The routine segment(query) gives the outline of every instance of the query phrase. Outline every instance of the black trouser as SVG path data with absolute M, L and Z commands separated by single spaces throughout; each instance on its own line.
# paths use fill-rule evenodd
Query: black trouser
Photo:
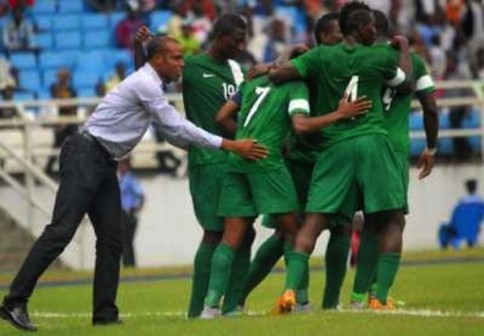
M 132 267 L 136 266 L 136 262 L 135 257 L 134 248 L 133 244 L 137 226 L 138 220 L 133 210 L 123 210 L 121 215 L 122 233 L 122 255 L 123 265 Z
M 46 269 L 62 252 L 73 237 L 83 217 L 87 213 L 91 219 L 97 239 L 96 244 L 96 255 L 93 297 L 93 322 L 109 321 L 118 319 L 118 310 L 115 304 L 119 279 L 120 259 L 121 255 L 120 206 L 120 193 L 116 173 L 116 162 L 110 158 L 106 150 L 90 136 L 86 135 L 76 134 L 67 139 L 63 144 L 60 156 L 60 184 L 56 197 L 51 224 L 47 225 L 40 237 L 36 241 L 10 287 L 10 292 L 5 298 L 5 305 L 27 302 L 33 291 L 38 279 Z

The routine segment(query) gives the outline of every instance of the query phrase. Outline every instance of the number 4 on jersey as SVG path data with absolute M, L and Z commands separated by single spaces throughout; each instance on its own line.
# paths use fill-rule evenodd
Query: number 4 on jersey
M 355 101 L 357 99 L 358 91 L 358 86 L 359 76 L 358 76 L 354 75 L 356 76 L 352 76 L 345 90 L 345 96 L 347 96 L 349 102 Z

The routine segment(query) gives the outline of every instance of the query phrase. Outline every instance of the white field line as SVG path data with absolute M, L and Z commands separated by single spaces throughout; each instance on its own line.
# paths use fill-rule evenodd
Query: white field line
M 339 309 L 341 310 L 333 312 L 331 313 L 344 313 L 367 314 L 400 315 L 398 316 L 414 316 L 430 318 L 450 317 L 473 318 L 477 318 L 484 319 L 484 312 L 471 312 L 449 311 L 443 311 L 427 309 L 417 309 L 413 310 L 407 309 L 399 309 L 392 311 L 380 311 L 376 312 L 368 310 Z M 128 313 L 120 314 L 122 318 L 151 317 L 185 317 L 186 313 L 181 311 L 167 311 L 163 312 L 159 311 L 160 312 L 146 312 Z M 39 318 L 91 318 L 91 313 L 65 313 L 43 312 L 32 312 L 31 316 Z M 269 316 L 268 311 L 249 311 L 244 315 L 253 316 Z

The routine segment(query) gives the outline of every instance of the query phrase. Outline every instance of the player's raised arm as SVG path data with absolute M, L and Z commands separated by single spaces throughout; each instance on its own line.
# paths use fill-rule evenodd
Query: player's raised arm
M 134 54 L 135 70 L 139 69 L 145 63 L 146 59 L 144 48 L 144 43 L 148 42 L 152 37 L 153 35 L 146 26 L 141 26 L 137 31 L 134 38 Z
M 412 64 L 410 54 L 410 50 L 409 46 L 408 39 L 401 35 L 395 35 L 392 39 L 391 43 L 393 47 L 399 50 L 399 61 L 398 65 L 401 70 L 405 75 L 405 82 L 398 87 L 397 90 L 402 93 L 406 94 L 412 91 L 413 73 Z
M 327 126 L 333 123 L 341 120 L 353 118 L 357 116 L 368 112 L 372 106 L 372 101 L 363 96 L 353 101 L 348 101 L 348 95 L 345 95 L 340 101 L 337 110 L 323 116 L 313 117 L 308 117 L 303 114 L 295 114 L 292 119 L 293 126 L 296 133 L 309 133 L 318 131 Z

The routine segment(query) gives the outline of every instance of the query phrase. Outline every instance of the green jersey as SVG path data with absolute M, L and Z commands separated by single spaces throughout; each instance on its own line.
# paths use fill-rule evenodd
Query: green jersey
M 289 82 L 282 85 L 275 85 L 265 76 L 260 76 L 242 84 L 239 91 L 240 99 L 240 109 L 238 113 L 236 139 L 253 138 L 268 149 L 268 156 L 264 159 L 256 161 L 248 160 L 234 154 L 230 154 L 229 163 L 230 171 L 247 173 L 252 172 L 264 172 L 276 169 L 284 165 L 282 150 L 283 145 L 292 127 L 291 116 L 296 113 L 309 114 L 308 90 L 304 82 Z
M 395 90 L 390 88 L 385 88 L 383 96 L 383 100 L 385 111 L 385 128 L 387 129 L 389 138 L 393 146 L 397 153 L 408 157 L 410 149 L 409 122 L 411 108 L 412 94 L 406 95 L 396 95 Z M 416 54 L 412 52 L 411 57 L 413 72 L 413 77 L 415 80 L 415 94 L 423 94 L 435 92 L 435 87 L 432 79 L 428 73 L 422 58 Z
M 289 152 L 287 159 L 293 161 L 308 163 L 313 163 L 316 161 L 322 141 L 320 132 L 313 132 L 315 133 L 303 134 L 297 134 L 293 133 L 288 140 L 288 144 Z M 311 115 L 313 115 L 316 108 L 315 104 L 317 95 L 314 89 L 315 85 L 312 80 L 307 83 L 310 95 L 309 99 Z
M 182 84 L 183 100 L 187 119 L 205 130 L 217 135 L 221 135 L 221 131 L 215 123 L 215 117 L 219 110 L 225 103 L 237 91 L 238 85 L 243 81 L 243 73 L 240 67 L 235 61 L 231 61 L 220 63 L 207 54 L 203 53 L 186 57 Z M 188 153 L 189 165 L 191 167 L 224 162 L 227 158 L 227 152 L 200 148 L 195 146 L 191 146 Z
M 372 101 L 372 109 L 367 113 L 355 118 L 334 123 L 322 129 L 323 141 L 322 145 L 326 147 L 339 141 L 361 135 L 379 133 L 386 133 L 383 124 L 383 109 L 381 93 L 385 83 L 392 87 L 397 86 L 405 81 L 405 74 L 398 68 L 398 64 L 392 52 L 386 47 L 379 45 L 370 47 L 357 44 L 353 45 L 343 43 L 333 46 L 320 46 L 291 61 L 302 78 L 315 78 L 317 91 L 315 115 L 324 115 L 336 110 L 340 100 L 346 92 L 351 100 L 364 95 Z

